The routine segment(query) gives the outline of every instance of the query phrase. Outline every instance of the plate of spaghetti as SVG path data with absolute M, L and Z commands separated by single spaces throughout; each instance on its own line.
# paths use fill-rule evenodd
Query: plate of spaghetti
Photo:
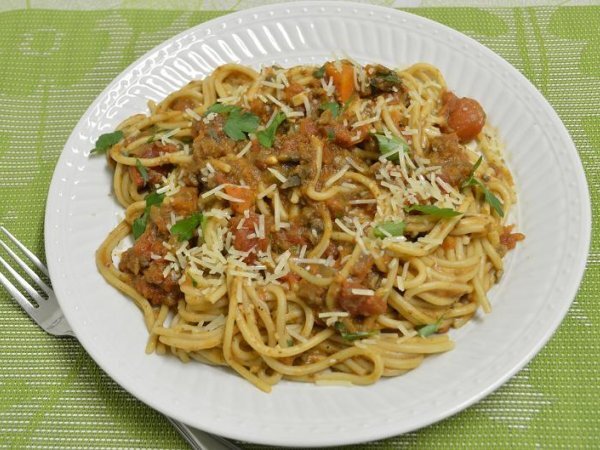
M 372 440 L 416 429 L 455 413 L 495 389 L 531 359 L 552 334 L 569 307 L 583 272 L 590 231 L 588 191 L 576 150 L 558 117 L 532 85 L 498 56 L 460 33 L 410 14 L 373 6 L 334 2 L 271 6 L 235 13 L 188 30 L 156 48 L 121 74 L 90 107 L 72 134 L 58 164 L 49 194 L 46 221 L 47 254 L 54 285 L 66 316 L 87 351 L 109 375 L 138 398 L 171 417 L 220 435 L 273 445 L 323 446 Z

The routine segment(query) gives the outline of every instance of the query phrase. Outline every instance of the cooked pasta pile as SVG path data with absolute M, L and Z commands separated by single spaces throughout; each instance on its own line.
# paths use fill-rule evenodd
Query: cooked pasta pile
M 112 231 L 97 251 L 97 266 L 107 281 L 133 299 L 142 311 L 149 336 L 146 352 L 171 353 L 182 360 L 228 366 L 267 393 L 281 378 L 325 384 L 372 384 L 384 376 L 396 376 L 419 366 L 425 356 L 454 348 L 446 331 L 464 325 L 480 308 L 487 314 L 491 309 L 486 293 L 503 274 L 503 256 L 525 237 L 503 221 L 516 199 L 511 176 L 503 160 L 501 143 L 477 101 L 450 93 L 438 68 L 422 63 L 397 71 L 377 64 L 362 66 L 350 60 L 337 60 L 321 66 L 265 67 L 260 72 L 234 63 L 221 66 L 205 79 L 192 81 L 157 104 L 149 101 L 150 114 L 136 114 L 120 124 L 115 132 L 100 136 L 95 151 L 107 150 L 109 163 L 114 168 L 113 191 L 125 211 L 125 219 Z M 117 246 L 132 235 L 134 244 L 120 255 Z

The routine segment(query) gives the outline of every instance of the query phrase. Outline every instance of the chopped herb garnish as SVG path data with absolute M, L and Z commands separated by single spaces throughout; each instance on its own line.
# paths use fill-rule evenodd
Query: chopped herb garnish
M 436 321 L 436 323 L 427 325 L 422 327 L 418 330 L 418 334 L 422 337 L 426 337 L 436 333 L 439 327 L 439 325 Z
M 288 347 L 292 347 L 294 343 L 293 338 L 292 340 L 291 338 L 287 340 L 287 345 Z
M 282 112 L 278 112 L 271 122 L 269 126 L 264 130 L 257 132 L 256 136 L 259 141 L 261 145 L 267 148 L 271 148 L 274 142 L 277 129 L 281 123 L 283 123 L 286 119 L 286 115 Z
M 233 105 L 227 105 L 220 103 L 214 103 L 213 105 L 209 107 L 205 113 L 205 115 L 209 114 L 210 113 L 218 113 L 220 114 L 229 113 L 235 110 L 239 110 L 241 109 L 237 106 Z
M 149 178 L 148 176 L 148 172 L 145 166 L 143 166 L 140 160 L 136 158 L 136 167 L 142 178 L 145 184 L 147 183 Z
M 429 324 L 422 327 L 418 330 L 418 334 L 422 337 L 427 337 L 437 332 L 440 326 L 443 319 L 442 315 L 435 323 Z
M 472 186 L 476 186 L 481 190 L 484 195 L 484 199 L 496 212 L 500 217 L 504 217 L 504 214 L 501 202 L 481 181 L 474 177 L 475 172 L 482 162 L 483 156 L 480 156 L 479 158 L 472 168 L 468 178 L 461 184 L 461 189 Z
M 235 110 L 230 113 L 223 129 L 226 135 L 235 140 L 242 140 L 247 139 L 246 133 L 254 132 L 258 126 L 259 122 L 259 118 L 254 114 L 246 112 L 240 112 L 240 110 Z
M 323 65 L 318 69 L 313 72 L 313 76 L 316 78 L 320 79 L 324 77 L 325 71 L 325 66 Z
M 460 215 L 461 213 L 453 209 L 449 208 L 442 208 L 432 205 L 413 205 L 404 208 L 405 212 L 417 211 L 427 215 L 430 215 L 436 217 L 445 218 L 454 217 Z
M 180 220 L 175 223 L 170 229 L 171 234 L 176 235 L 179 241 L 183 241 L 190 240 L 193 236 L 194 231 L 202 224 L 203 218 L 202 213 L 195 213 L 190 216 L 186 218 Z
M 335 139 L 335 134 L 333 130 L 332 129 L 328 129 L 327 132 L 327 137 L 329 141 L 334 141 Z
M 194 288 L 198 287 L 198 284 L 196 280 L 192 277 L 191 278 L 192 285 Z
M 340 104 L 336 102 L 327 102 L 322 104 L 321 103 L 320 109 L 324 111 L 325 111 L 329 110 L 331 113 L 333 118 L 337 118 L 340 114 L 341 108 Z
M 145 200 L 146 202 L 145 210 L 141 216 L 134 220 L 132 227 L 133 236 L 136 240 L 145 232 L 150 211 L 152 205 L 157 206 L 161 204 L 164 199 L 164 194 L 160 194 L 153 192 L 147 196 Z
M 380 134 L 374 134 L 373 136 L 377 139 L 380 153 L 390 161 L 395 162 L 399 162 L 399 152 L 408 152 L 409 148 L 408 143 L 403 139 L 396 136 L 389 138 L 384 135 Z
M 233 105 L 225 105 L 218 103 L 214 103 L 205 113 L 210 113 L 229 114 L 222 129 L 228 137 L 237 141 L 247 139 L 247 133 L 254 132 L 259 124 L 259 117 L 249 112 L 244 112 L 240 107 Z
M 95 144 L 95 148 L 91 150 L 90 154 L 99 153 L 104 153 L 110 148 L 117 143 L 124 137 L 124 133 L 118 129 L 117 131 L 110 133 L 103 134 L 99 136 Z
M 473 177 L 476 171 L 481 164 L 484 156 L 480 156 L 472 168 L 467 179 L 461 184 L 461 189 L 466 188 L 464 187 L 472 186 L 477 184 L 477 180 Z
M 348 332 L 346 327 L 343 322 L 337 321 L 334 325 L 335 329 L 340 333 L 341 337 L 345 340 L 352 341 L 367 338 L 378 334 L 378 332 L 374 330 L 375 331 L 366 331 Z
M 388 222 L 384 222 L 376 226 L 373 231 L 374 236 L 378 238 L 383 238 L 391 236 L 401 236 L 404 234 L 405 224 L 403 221 L 397 221 L 395 222 L 392 221 Z

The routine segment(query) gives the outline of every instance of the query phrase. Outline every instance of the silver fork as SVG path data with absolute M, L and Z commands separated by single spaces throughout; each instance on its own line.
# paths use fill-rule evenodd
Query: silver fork
M 55 295 L 51 287 L 43 281 L 41 277 L 6 244 L 0 237 L 0 245 L 13 261 L 17 263 L 45 295 L 44 297 L 0 255 L 0 263 L 38 305 L 34 304 L 0 271 L 0 282 L 9 293 L 33 320 L 44 330 L 50 334 L 57 336 L 75 336 L 61 311 Z M 187 426 L 187 425 L 165 416 L 179 433 L 194 450 L 241 450 L 236 446 L 224 439 Z M 12 241 L 38 270 L 49 278 L 49 274 L 47 269 L 40 259 L 11 234 L 5 227 L 0 226 L 0 230 Z

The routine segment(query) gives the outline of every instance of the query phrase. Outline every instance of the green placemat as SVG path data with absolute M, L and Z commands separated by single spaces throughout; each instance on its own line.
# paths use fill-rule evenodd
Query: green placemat
M 141 54 L 180 31 L 222 14 L 215 12 L 127 10 L 86 11 L 27 10 L 0 13 L 0 221 L 39 254 L 43 254 L 43 221 L 45 201 L 54 165 L 71 130 L 91 102 L 112 79 Z M 187 448 L 181 439 L 162 416 L 131 397 L 102 372 L 74 340 L 50 337 L 36 327 L 4 291 L 0 291 L 0 447 L 113 448 Z M 371 444 L 372 448 L 495 447 L 595 447 L 598 443 L 600 424 L 600 306 L 596 299 L 600 289 L 600 235 L 595 228 L 586 277 L 568 315 L 552 340 L 527 367 L 487 398 L 458 415 L 416 432 Z M 600 107 L 600 6 L 516 9 L 418 9 L 410 11 L 428 17 L 470 35 L 507 59 L 536 85 L 555 108 L 574 139 L 585 168 L 593 202 L 595 225 L 600 217 Z M 261 447 L 244 443 L 247 448 Z

